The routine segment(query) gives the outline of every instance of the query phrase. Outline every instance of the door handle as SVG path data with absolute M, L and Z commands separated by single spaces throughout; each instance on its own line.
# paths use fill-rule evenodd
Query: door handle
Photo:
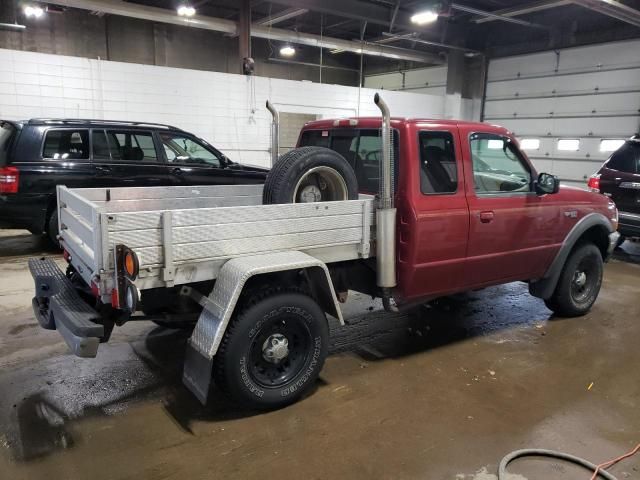
M 489 223 L 493 220 L 495 215 L 493 211 L 483 211 L 479 213 L 480 222 L 485 223 Z
M 96 165 L 95 167 L 96 171 L 100 174 L 104 174 L 109 173 L 112 171 L 110 167 L 106 166 L 104 166 Z
M 181 168 L 177 167 L 172 169 L 172 173 L 176 175 L 182 175 L 183 171 Z

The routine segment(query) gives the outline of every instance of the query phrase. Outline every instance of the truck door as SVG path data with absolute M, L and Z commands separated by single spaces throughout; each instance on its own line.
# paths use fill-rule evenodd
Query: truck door
M 457 128 L 450 125 L 435 124 L 418 124 L 403 143 L 404 149 L 401 153 L 401 167 L 399 173 L 401 179 L 398 200 L 399 246 L 398 250 L 399 284 L 402 296 L 409 299 L 454 292 L 461 287 L 468 240 L 469 214 L 464 188 L 462 158 Z
M 553 196 L 539 196 L 534 192 L 533 183 L 536 172 L 512 140 L 502 133 L 469 131 L 461 130 L 461 134 L 468 138 L 465 144 L 466 185 L 470 216 L 469 241 L 465 279 L 469 288 L 516 280 L 527 280 L 543 274 L 551 256 L 557 249 L 554 235 L 562 221 L 560 208 L 554 204 Z

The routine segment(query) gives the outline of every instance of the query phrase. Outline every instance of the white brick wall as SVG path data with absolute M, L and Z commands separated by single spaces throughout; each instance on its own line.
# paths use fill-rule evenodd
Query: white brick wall
M 87 118 L 154 122 L 171 124 L 201 136 L 222 150 L 233 160 L 252 164 L 267 165 L 269 161 L 270 127 L 271 118 L 264 106 L 268 98 L 282 112 L 317 114 L 326 117 L 341 117 L 359 115 L 380 115 L 372 100 L 376 90 L 363 88 L 360 93 L 360 108 L 358 113 L 358 88 L 221 73 L 107 61 L 65 56 L 0 49 L 0 118 L 12 120 L 45 117 Z M 384 96 L 394 116 L 412 116 L 442 118 L 444 114 L 444 100 L 442 96 L 400 92 L 385 91 Z

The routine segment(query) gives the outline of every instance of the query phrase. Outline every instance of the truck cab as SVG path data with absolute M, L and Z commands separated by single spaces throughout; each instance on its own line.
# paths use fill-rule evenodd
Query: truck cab
M 392 118 L 392 155 L 396 156 L 394 178 L 394 198 L 397 211 L 397 299 L 402 302 L 413 302 L 472 289 L 514 281 L 535 282 L 543 277 L 571 230 L 590 213 L 599 212 L 608 219 L 614 229 L 617 219 L 615 207 L 606 197 L 571 187 L 541 190 L 539 175 L 511 132 L 502 127 L 483 123 L 443 120 Z M 361 193 L 377 193 L 382 155 L 381 118 L 340 119 L 308 122 L 301 131 L 298 146 L 320 146 L 335 150 L 347 160 L 355 171 Z M 591 233 L 605 258 L 610 247 L 607 232 L 595 230 Z M 544 173 L 542 181 L 557 181 Z

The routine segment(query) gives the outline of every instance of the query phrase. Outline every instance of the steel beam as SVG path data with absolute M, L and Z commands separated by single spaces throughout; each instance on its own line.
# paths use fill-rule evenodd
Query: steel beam
M 571 0 L 573 4 L 579 5 L 586 8 L 611 17 L 621 21 L 635 26 L 640 27 L 640 11 L 634 9 L 615 0 Z
M 308 12 L 308 9 L 298 8 L 288 8 L 280 12 L 270 15 L 255 22 L 258 25 L 268 26 L 272 26 L 276 24 L 287 20 L 304 14 Z
M 492 13 L 505 17 L 509 17 L 509 18 L 559 7 L 571 4 L 571 0 L 544 0 L 519 6 L 493 11 Z M 483 16 L 479 16 L 471 19 L 471 21 L 477 24 L 481 24 L 498 20 L 497 18 Z
M 141 19 L 150 21 L 215 31 L 229 34 L 233 36 L 238 34 L 238 25 L 235 21 L 199 15 L 189 18 L 180 17 L 173 12 L 166 9 L 113 0 L 33 0 L 39 2 L 92 11 L 97 11 L 109 14 Z M 430 64 L 442 64 L 443 60 L 440 56 L 427 52 L 374 44 L 365 42 L 346 40 L 254 24 L 251 29 L 251 36 L 260 38 L 306 45 L 319 48 L 337 49 L 365 55 Z
M 487 17 L 488 18 L 492 18 L 496 20 L 500 20 L 509 23 L 540 29 L 549 30 L 550 27 L 543 25 L 501 15 L 497 13 L 480 10 L 473 7 L 468 6 L 455 3 L 452 3 L 451 6 L 452 9 L 464 12 Z

